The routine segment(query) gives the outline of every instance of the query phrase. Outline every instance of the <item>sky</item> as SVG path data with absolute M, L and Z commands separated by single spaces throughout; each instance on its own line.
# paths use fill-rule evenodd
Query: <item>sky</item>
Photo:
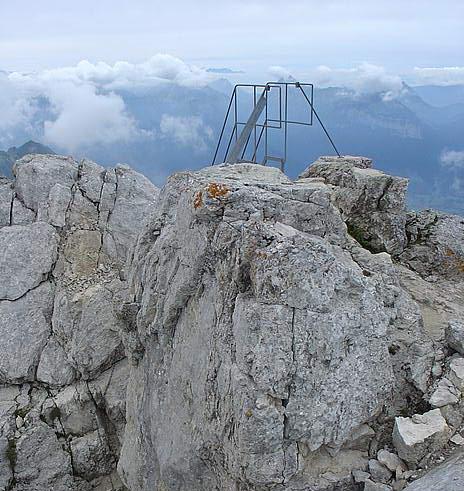
M 258 78 L 271 66 L 281 66 L 296 74 L 310 74 L 314 68 L 323 65 L 335 70 L 348 69 L 365 63 L 384 67 L 387 72 L 417 79 L 417 68 L 464 67 L 464 2 L 460 0 L 363 0 L 227 0 L 177 0 L 173 2 L 153 0 L 81 0 L 77 3 L 59 0 L 19 0 L 15 2 L 0 0 L 0 69 L 11 71 L 34 71 L 76 65 L 80 60 L 102 61 L 112 64 L 118 61 L 140 63 L 159 53 L 168 54 L 200 67 L 228 67 L 245 71 L 251 78 Z
M 263 82 L 292 76 L 301 81 L 312 82 L 319 86 L 346 86 L 358 93 L 382 92 L 387 100 L 401 94 L 403 81 L 412 84 L 464 85 L 464 0 L 458 0 L 244 0 L 162 0 L 81 0 L 74 2 L 59 0 L 0 0 L 0 148 L 19 143 L 26 135 L 73 153 L 86 145 L 158 138 L 171 134 L 182 140 L 188 139 L 200 148 L 210 136 L 211 130 L 195 117 L 176 119 L 167 114 L 157 133 L 142 131 L 127 110 L 119 90 L 137 91 L 164 83 L 188 86 L 203 86 L 225 75 L 232 82 Z M 43 124 L 37 127 L 40 99 L 46 99 L 48 107 Z M 207 69 L 223 67 L 235 72 L 224 75 Z

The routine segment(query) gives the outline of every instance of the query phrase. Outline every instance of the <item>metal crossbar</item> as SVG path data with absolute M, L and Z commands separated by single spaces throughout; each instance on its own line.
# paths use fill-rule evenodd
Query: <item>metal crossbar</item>
M 220 149 L 231 114 L 233 114 L 233 124 L 222 162 L 235 163 L 243 161 L 257 163 L 257 157 L 260 146 L 263 140 L 263 159 L 261 163 L 265 165 L 269 162 L 279 162 L 282 172 L 287 158 L 288 125 L 312 126 L 315 118 L 323 130 L 336 154 L 340 157 L 340 154 L 314 106 L 314 84 L 295 82 L 268 82 L 264 84 L 237 84 L 234 88 L 229 103 L 211 165 L 216 165 Z M 308 121 L 302 121 L 288 118 L 288 100 L 289 88 L 294 88 L 300 91 L 305 101 L 310 107 L 310 116 Z M 253 109 L 247 121 L 239 121 L 239 112 L 238 93 L 244 89 L 252 89 L 253 97 Z M 268 155 L 269 137 L 268 130 L 283 130 L 284 135 L 283 152 L 282 156 Z M 270 99 L 272 91 L 276 91 L 278 96 L 278 117 L 270 117 Z M 251 158 L 244 159 L 251 139 L 253 141 Z

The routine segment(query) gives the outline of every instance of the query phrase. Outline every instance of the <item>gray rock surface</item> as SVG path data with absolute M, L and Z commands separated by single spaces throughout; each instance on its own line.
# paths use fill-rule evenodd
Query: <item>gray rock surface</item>
M 126 431 L 118 470 L 129 489 L 231 489 L 240 482 L 244 489 L 300 489 L 331 489 L 335 482 L 350 489 L 351 471 L 355 465 L 367 466 L 367 452 L 350 446 L 358 428 L 378 416 L 393 394 L 403 393 L 394 383 L 394 370 L 405 370 L 389 354 L 389 341 L 404 331 L 424 335 L 417 306 L 399 286 L 394 267 L 388 255 L 374 255 L 360 248 L 347 232 L 334 195 L 337 190 L 318 179 L 304 178 L 292 183 L 275 169 L 243 164 L 174 175 L 162 191 L 157 208 L 138 241 L 131 267 L 131 289 L 139 309 L 126 346 L 134 359 L 129 384 Z M 157 463 L 147 472 L 147 462 Z M 417 347 L 413 338 L 407 348 Z M 416 360 L 409 360 L 410 366 L 416 367 Z M 391 193 L 401 193 L 393 185 Z
M 424 476 L 411 484 L 407 487 L 407 491 L 460 491 L 463 489 L 464 477 L 464 454 L 461 450 L 459 453 L 436 468 L 430 471 Z
M 4 227 L 0 229 L 0 249 L 2 253 L 0 257 L 0 269 L 2 273 L 2 280 L 0 284 L 0 300 L 16 300 L 46 280 L 55 263 L 57 258 L 58 236 L 53 227 L 43 222 L 39 222 L 26 226 L 16 226 Z
M 405 202 L 408 180 L 403 178 L 390 176 L 380 171 L 371 168 L 372 160 L 361 157 L 322 157 L 300 175 L 300 178 L 322 178 L 326 184 L 333 186 L 333 199 L 348 226 L 350 234 L 364 246 L 368 247 L 377 252 L 382 251 L 397 254 L 402 253 L 406 245 L 406 238 L 405 227 L 406 221 Z
M 79 164 L 67 156 L 26 156 L 15 165 L 15 181 L 0 183 L 0 353 L 0 453 L 0 489 L 6 491 L 55 491 L 122 490 L 123 486 L 115 473 L 125 422 L 125 394 L 128 372 L 122 341 L 122 321 L 117 317 L 118 305 L 126 299 L 123 264 L 142 224 L 143 218 L 155 201 L 158 191 L 145 178 L 126 167 L 107 170 L 87 160 Z
M 53 284 L 47 281 L 15 301 L 4 300 L 0 301 L 0 350 L 2 354 L 0 358 L 0 383 L 33 381 L 36 373 L 42 351 L 45 347 L 51 335 L 50 321 L 53 309 Z
M 2 227 L 10 225 L 11 214 L 11 210 L 13 198 L 13 191 L 11 185 L 11 181 L 3 176 L 0 176 L 0 227 Z
M 460 354 L 464 354 L 464 323 L 457 319 L 449 320 L 446 330 L 446 339 L 449 346 L 454 350 L 460 353 Z
M 463 379 L 464 272 L 459 268 L 463 249 L 462 218 L 428 212 L 408 213 L 404 206 L 407 181 L 372 169 L 372 160 L 360 157 L 322 157 L 294 183 L 276 169 L 249 164 L 219 166 L 173 175 L 159 195 L 149 181 L 124 165 L 109 170 L 91 162 L 56 156 L 27 156 L 15 165 L 15 181 L 0 180 L 0 241 L 4 255 L 0 277 L 0 358 L 0 490 L 17 491 L 51 489 L 71 491 L 229 491 L 315 491 L 402 490 L 411 480 L 435 479 L 433 468 L 459 448 L 464 430 Z M 437 467 L 442 482 L 457 477 L 455 465 Z
M 424 277 L 435 275 L 458 279 L 463 277 L 464 269 L 464 217 L 449 215 L 431 210 L 426 210 L 419 212 L 410 212 L 407 219 L 406 232 L 408 236 L 408 246 L 401 256 L 401 261 Z
M 454 404 L 458 402 L 460 397 L 460 391 L 446 378 L 441 379 L 436 388 L 432 394 L 429 400 L 432 407 L 442 407 L 450 404 Z

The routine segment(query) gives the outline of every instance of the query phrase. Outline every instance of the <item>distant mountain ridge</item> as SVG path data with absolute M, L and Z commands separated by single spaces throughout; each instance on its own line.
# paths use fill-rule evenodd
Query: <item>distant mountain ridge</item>
M 379 168 L 388 173 L 409 178 L 408 204 L 412 209 L 434 208 L 464 216 L 464 108 L 459 87 L 414 87 L 404 84 L 397 93 L 364 91 L 341 87 L 314 87 L 315 107 L 331 135 L 340 153 L 344 155 L 366 155 L 373 158 Z M 142 173 L 161 186 L 169 175 L 177 171 L 198 169 L 210 163 L 213 156 L 234 85 L 225 77 L 200 87 L 181 86 L 176 84 L 160 84 L 153 87 L 124 88 L 114 89 L 114 94 L 122 99 L 126 113 L 136 126 L 134 135 L 126 139 L 105 139 L 103 130 L 101 141 L 88 142 L 84 141 L 72 150 L 66 143 L 54 142 L 53 147 L 58 154 L 67 154 L 71 151 L 76 158 L 88 158 L 109 167 L 123 161 Z M 316 121 L 314 127 L 293 126 L 289 127 L 286 172 L 291 179 L 297 177 L 309 162 L 334 152 Z M 33 121 L 24 129 L 18 129 L 11 139 L 11 144 L 18 144 L 30 139 L 46 139 L 43 135 L 44 121 L 52 121 L 56 117 L 47 98 L 37 100 Z M 289 90 L 289 117 L 309 121 L 310 110 L 297 91 Z M 240 90 L 237 110 L 239 121 L 247 121 L 253 102 L 252 93 Z M 269 155 L 282 156 L 283 131 L 277 129 L 269 129 Z M 18 147 L 13 156 L 0 153 L 0 173 L 9 175 L 12 163 L 20 154 L 31 152 Z M 229 139 L 232 123 L 231 118 L 227 127 L 225 140 Z M 276 104 L 270 104 L 270 114 L 277 114 Z M 219 153 L 218 160 L 222 160 L 227 142 Z M 257 160 L 262 161 L 262 147 Z M 70 133 L 78 131 L 76 126 Z
M 12 177 L 12 167 L 16 160 L 21 158 L 28 154 L 49 154 L 54 155 L 55 153 L 52 149 L 40 143 L 31 140 L 18 147 L 13 146 L 6 151 L 0 151 L 0 175 L 4 175 L 8 177 Z

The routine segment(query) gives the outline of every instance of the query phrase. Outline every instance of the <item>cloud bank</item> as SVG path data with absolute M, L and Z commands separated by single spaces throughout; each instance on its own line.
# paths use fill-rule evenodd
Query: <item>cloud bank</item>
M 367 63 L 363 63 L 353 68 L 341 69 L 336 69 L 322 65 L 317 68 L 314 74 L 315 80 L 318 85 L 326 87 L 330 86 L 341 87 L 346 87 L 353 90 L 358 94 L 363 94 L 382 93 L 385 99 L 393 98 L 401 94 L 403 87 L 403 80 L 397 75 L 388 74 L 384 67 Z
M 414 68 L 414 77 L 417 83 L 435 85 L 441 85 L 445 86 L 450 85 L 464 85 L 464 66 L 455 66 L 453 67 L 427 67 L 423 68 L 417 67 Z
M 278 81 L 282 80 L 286 81 L 294 78 L 293 77 L 291 73 L 291 72 L 284 67 L 280 66 L 270 66 L 268 69 L 269 74 L 273 80 Z
M 155 133 L 138 128 L 137 123 L 128 112 L 123 99 L 116 91 L 123 90 L 134 91 L 141 87 L 148 88 L 166 84 L 172 84 L 189 87 L 203 86 L 216 77 L 203 69 L 190 65 L 170 55 L 158 54 L 141 63 L 117 62 L 112 65 L 103 62 L 93 63 L 84 60 L 73 66 L 41 71 L 36 73 L 0 72 L 0 145 L 4 147 L 17 143 L 15 135 L 27 134 L 59 149 L 71 153 L 83 150 L 97 144 L 110 144 L 116 142 L 125 142 L 139 138 L 153 138 Z M 196 119 L 173 122 L 167 119 L 164 123 L 165 131 L 172 131 L 178 141 L 189 142 L 197 148 L 202 148 L 208 133 Z
M 92 83 L 109 90 L 141 86 L 146 87 L 156 86 L 162 83 L 173 83 L 184 86 L 203 86 L 215 78 L 207 70 L 190 65 L 175 57 L 165 54 L 158 54 L 141 63 L 131 63 L 124 61 L 119 61 L 111 65 L 104 62 L 92 63 L 86 60 L 79 62 L 76 66 L 59 68 L 45 71 L 40 74 L 40 79 L 53 81 L 58 80 L 69 81 L 75 83 Z
M 336 87 L 349 89 L 352 95 L 356 95 L 380 93 L 385 100 L 391 100 L 401 94 L 404 89 L 404 85 L 400 76 L 389 74 L 384 67 L 367 63 L 363 63 L 351 68 L 334 68 L 324 65 L 320 65 L 314 70 L 297 75 L 293 74 L 287 68 L 280 66 L 272 66 L 267 69 L 271 77 L 277 80 L 296 80 L 294 79 L 308 80 L 320 87 Z

